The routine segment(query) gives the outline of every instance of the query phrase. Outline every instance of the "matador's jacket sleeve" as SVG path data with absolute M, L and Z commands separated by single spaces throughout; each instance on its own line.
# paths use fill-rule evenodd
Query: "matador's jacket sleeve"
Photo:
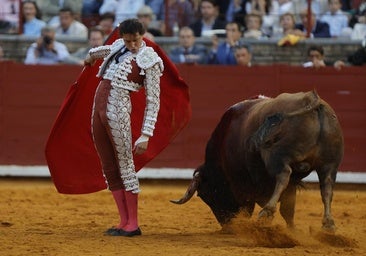
M 125 45 L 123 39 L 118 39 L 114 41 L 112 45 L 105 45 L 96 47 L 89 50 L 89 54 L 92 59 L 102 59 L 103 57 L 103 63 L 100 65 L 97 77 L 102 77 L 104 72 L 105 72 L 110 59 Z
M 152 137 L 160 106 L 160 78 L 162 75 L 164 68 L 163 61 L 154 50 L 150 47 L 146 47 L 136 55 L 136 61 L 137 65 L 141 68 L 140 74 L 145 76 L 144 84 L 146 96 L 146 104 L 145 111 L 141 133 L 150 137 Z
M 89 50 L 89 55 L 94 59 L 99 59 L 104 58 L 110 54 L 111 50 L 111 45 L 103 45 L 101 46 L 100 46 L 93 48 Z

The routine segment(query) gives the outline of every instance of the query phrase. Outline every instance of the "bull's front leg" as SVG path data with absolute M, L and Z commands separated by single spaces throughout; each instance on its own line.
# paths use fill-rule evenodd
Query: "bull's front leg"
M 267 203 L 259 213 L 259 219 L 273 219 L 274 214 L 276 210 L 276 206 L 280 198 L 282 193 L 286 188 L 288 185 L 292 171 L 291 167 L 290 166 L 286 164 L 282 169 L 276 176 L 276 183 L 274 191 L 270 199 Z
M 327 166 L 329 167 L 323 167 L 323 169 L 317 172 L 319 179 L 320 188 L 321 192 L 321 196 L 324 207 L 324 211 L 322 223 L 322 228 L 327 231 L 334 232 L 336 228 L 334 220 L 331 213 L 331 206 L 333 195 L 333 187 L 335 183 L 336 177 L 336 171 L 332 171 L 337 169 L 335 168 L 334 168 Z

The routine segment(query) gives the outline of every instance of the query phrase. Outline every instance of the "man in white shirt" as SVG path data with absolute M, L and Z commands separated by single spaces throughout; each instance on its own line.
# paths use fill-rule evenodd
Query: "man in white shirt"
M 88 34 L 88 30 L 86 26 L 80 22 L 74 19 L 74 13 L 72 9 L 67 7 L 60 9 L 59 14 L 59 18 L 60 22 L 55 29 L 56 29 L 56 35 L 59 36 L 66 36 L 81 37 L 86 39 Z
M 341 8 L 341 4 L 340 0 L 329 0 L 328 3 L 329 7 L 329 11 L 328 11 L 323 15 L 322 15 L 320 20 L 324 22 L 329 23 L 328 24 L 330 28 L 330 33 L 331 37 L 337 37 L 350 35 L 352 30 L 348 25 L 348 16 L 344 13 L 342 12 Z
M 144 6 L 145 2 L 144 0 L 104 0 L 102 5 L 99 10 L 99 14 L 102 15 L 106 13 L 107 12 L 111 12 L 115 14 L 115 26 L 118 26 L 120 22 L 122 22 L 127 19 L 133 18 L 137 18 L 137 13 L 142 6 Z

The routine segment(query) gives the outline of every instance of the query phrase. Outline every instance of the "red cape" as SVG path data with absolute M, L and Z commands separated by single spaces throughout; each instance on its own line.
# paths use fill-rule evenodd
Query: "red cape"
M 96 77 L 101 60 L 92 66 L 84 68 L 76 82 L 70 88 L 63 102 L 46 144 L 46 158 L 52 179 L 59 193 L 70 194 L 79 194 L 95 192 L 106 188 L 105 180 L 102 173 L 101 166 L 91 135 L 91 115 L 94 95 L 100 79 Z M 153 47 L 164 62 L 164 70 L 161 82 L 160 109 L 153 136 L 149 142 L 148 150 L 143 155 L 134 155 L 135 170 L 138 171 L 166 147 L 187 124 L 191 116 L 191 111 L 188 86 L 180 77 L 176 68 L 159 46 L 152 42 L 144 39 L 147 45 Z M 145 106 L 145 93 L 143 89 L 138 92 L 131 93 L 132 109 L 131 118 L 133 143 L 140 135 Z M 110 44 L 118 38 L 118 29 L 115 29 L 112 35 L 107 39 L 106 44 Z

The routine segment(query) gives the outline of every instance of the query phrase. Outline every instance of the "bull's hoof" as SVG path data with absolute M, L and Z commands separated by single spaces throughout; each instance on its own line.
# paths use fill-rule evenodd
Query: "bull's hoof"
M 258 217 L 258 221 L 260 224 L 265 226 L 270 225 L 274 217 L 274 211 L 271 210 L 267 208 L 263 208 L 259 213 Z
M 334 225 L 323 225 L 322 228 L 322 230 L 328 233 L 334 234 L 336 231 L 336 226 Z
M 322 222 L 323 226 L 322 227 L 323 230 L 330 233 L 335 233 L 336 229 L 337 229 L 335 225 L 334 220 L 331 218 L 324 218 Z
M 333 219 L 324 219 L 322 223 L 322 230 L 329 233 L 333 233 L 334 234 L 336 230 L 336 227 Z

